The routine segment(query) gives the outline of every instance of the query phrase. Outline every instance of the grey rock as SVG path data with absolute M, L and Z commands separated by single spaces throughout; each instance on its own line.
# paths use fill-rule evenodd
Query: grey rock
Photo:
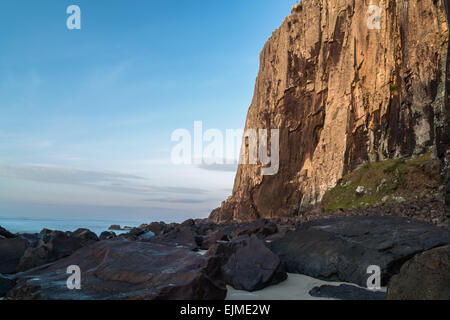
M 85 247 L 79 250 L 72 255 L 49 265 L 39 267 L 17 275 L 16 280 L 17 284 L 7 295 L 8 299 L 23 300 L 33 299 L 46 300 L 205 300 L 209 299 L 218 300 L 224 299 L 226 295 L 226 287 L 219 277 L 217 260 L 213 258 L 209 259 L 183 248 L 178 248 L 145 242 L 118 241 L 101 241 Z M 69 265 L 78 265 L 82 271 L 81 290 L 68 290 L 65 285 L 68 276 L 66 270 Z
M 279 256 L 285 267 L 287 272 L 303 274 L 324 280 L 350 282 L 365 287 L 368 277 L 367 268 L 372 265 L 380 266 L 382 273 L 382 284 L 386 285 L 391 277 L 399 272 L 402 265 L 416 254 L 440 246 L 450 244 L 450 232 L 427 223 L 420 222 L 407 218 L 387 216 L 375 217 L 348 217 L 318 220 L 303 224 L 294 231 L 288 232 L 285 237 L 269 243 L 268 247 Z
M 268 286 L 282 282 L 288 277 L 279 258 L 266 247 L 263 241 L 252 235 L 251 237 L 245 236 L 234 239 L 230 242 L 221 241 L 217 243 L 207 252 L 206 256 L 219 258 L 222 274 L 226 283 L 239 290 L 252 291 L 260 290 Z
M 450 300 L 450 246 L 445 246 L 428 251 L 418 255 L 406 263 L 401 269 L 400 273 L 392 278 L 388 287 L 388 300 Z

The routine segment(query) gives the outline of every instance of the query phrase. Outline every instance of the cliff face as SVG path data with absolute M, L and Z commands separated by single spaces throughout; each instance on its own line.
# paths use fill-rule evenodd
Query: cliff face
M 217 222 L 233 220 L 246 221 L 258 218 L 274 218 L 294 216 L 302 209 L 319 202 L 327 189 L 334 187 L 343 176 L 365 162 L 418 155 L 430 151 L 442 157 L 448 147 L 445 132 L 448 127 L 446 100 L 446 78 L 448 43 L 448 29 L 444 4 L 439 0 L 302 0 L 267 42 L 260 56 L 260 69 L 256 82 L 253 100 L 248 112 L 246 129 L 280 129 L 280 165 L 278 174 L 271 176 L 261 176 L 259 165 L 241 165 L 238 170 L 232 196 L 211 214 L 211 219 Z M 377 12 L 368 10 L 371 4 L 380 7 L 379 30 L 374 19 Z

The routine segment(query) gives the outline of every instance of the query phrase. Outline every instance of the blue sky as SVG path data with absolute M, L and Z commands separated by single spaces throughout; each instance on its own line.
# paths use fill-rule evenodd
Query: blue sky
M 250 104 L 259 64 L 259 54 L 265 42 L 288 14 L 295 1 L 265 0 L 180 0 L 174 1 L 132 0 L 38 0 L 5 0 L 0 3 L 0 128 L 0 216 L 37 216 L 77 218 L 81 217 L 178 221 L 190 217 L 205 217 L 231 193 L 235 172 L 208 170 L 193 166 L 176 166 L 171 163 L 171 133 L 178 128 L 193 130 L 194 121 L 201 120 L 205 128 L 238 129 L 243 127 L 247 110 Z M 81 30 L 67 30 L 66 25 L 66 8 L 73 3 L 81 8 Z

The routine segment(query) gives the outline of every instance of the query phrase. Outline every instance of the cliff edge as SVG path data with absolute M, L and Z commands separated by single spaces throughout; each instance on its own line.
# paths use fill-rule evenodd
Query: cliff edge
M 240 165 L 237 172 L 233 193 L 221 207 L 213 211 L 210 217 L 213 222 L 248 221 L 263 218 L 271 219 L 295 216 L 302 210 L 320 202 L 326 191 L 336 186 L 342 177 L 367 162 L 418 156 L 430 152 L 437 158 L 448 158 L 448 87 L 446 78 L 449 35 L 446 14 L 446 1 L 434 0 L 380 0 L 366 1 L 344 0 L 302 0 L 269 39 L 260 54 L 260 68 L 255 87 L 254 96 L 246 119 L 246 129 L 280 129 L 279 173 L 270 177 L 260 175 L 261 165 Z M 443 176 L 449 174 L 443 160 Z

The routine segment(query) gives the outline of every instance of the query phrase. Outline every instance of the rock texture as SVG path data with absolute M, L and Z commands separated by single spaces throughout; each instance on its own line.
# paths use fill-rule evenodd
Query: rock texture
M 279 283 L 287 279 L 287 275 L 281 262 L 278 256 L 271 252 L 265 245 L 263 241 L 252 235 L 251 237 L 245 236 L 234 239 L 230 242 L 222 242 L 215 245 L 207 252 L 206 256 L 215 257 L 220 261 L 222 275 L 226 283 L 239 290 L 243 290 L 251 292 L 263 289 L 265 287 Z
M 447 218 L 450 220 L 450 102 L 450 56 L 447 56 L 447 74 L 446 79 L 445 102 L 445 112 L 442 113 L 442 122 L 443 126 L 437 129 L 437 146 L 438 155 L 441 160 L 442 166 L 441 165 L 442 170 L 441 170 L 444 183 L 445 191 L 445 210 Z M 447 16 L 447 20 L 450 26 L 450 4 L 449 0 L 444 0 L 445 7 Z M 448 48 L 447 53 L 450 48 L 450 42 L 448 42 Z
M 334 186 L 346 174 L 365 162 L 418 155 L 430 151 L 442 158 L 448 148 L 448 112 L 446 79 L 448 42 L 448 27 L 443 2 L 434 0 L 411 1 L 407 0 L 375 0 L 370 3 L 381 8 L 380 29 L 369 29 L 368 23 L 375 12 L 368 11 L 367 1 L 341 0 L 302 0 L 267 42 L 260 56 L 260 70 L 256 81 L 254 97 L 248 112 L 246 129 L 280 129 L 280 166 L 278 174 L 271 176 L 260 176 L 261 165 L 239 165 L 232 196 L 210 215 L 214 222 L 254 220 L 261 217 L 270 219 L 295 216 L 299 211 L 320 201 L 326 190 Z
M 41 232 L 42 236 L 40 239 L 26 249 L 21 258 L 16 271 L 20 272 L 28 270 L 38 266 L 52 262 L 68 256 L 84 246 L 99 240 L 96 234 L 86 229 L 79 229 L 74 232 L 67 232 L 44 230 Z
M 0 297 L 2 297 L 6 295 L 8 291 L 14 287 L 15 283 L 14 281 L 1 275 L 0 276 Z
M 284 265 L 287 272 L 303 274 L 316 278 L 331 281 L 337 281 L 353 283 L 366 287 L 368 277 L 367 270 L 369 266 L 375 265 L 381 268 L 381 277 L 382 285 L 386 285 L 391 277 L 399 272 L 402 265 L 416 254 L 441 246 L 450 244 L 450 232 L 427 223 L 420 222 L 407 218 L 384 216 L 386 217 L 349 217 L 328 219 L 312 221 L 299 226 L 295 231 L 290 231 L 282 238 L 268 244 L 269 248 L 279 256 Z
M 0 239 L 0 273 L 7 274 L 15 273 L 21 259 L 27 249 L 29 245 L 28 241 L 24 239 L 16 238 L 12 238 L 10 239 Z
M 48 266 L 42 266 L 16 276 L 17 285 L 6 295 L 8 299 L 71 300 L 161 300 L 187 300 L 224 299 L 226 295 L 226 289 L 224 283 L 217 278 L 218 272 L 218 264 L 214 258 L 208 259 L 189 250 L 156 244 L 140 242 L 122 241 L 102 241 L 79 250 L 70 257 L 60 260 Z M 68 278 L 66 271 L 67 267 L 73 265 L 78 265 L 81 270 L 81 290 L 69 290 L 65 285 Z
M 350 285 L 343 284 L 338 286 L 325 285 L 318 287 L 314 287 L 309 293 L 312 297 L 330 298 L 342 300 L 385 300 L 387 295 L 383 292 L 377 292 Z
M 415 257 L 406 263 L 401 269 L 400 273 L 392 278 L 389 284 L 388 291 L 388 299 L 393 300 L 450 300 L 450 246 L 446 246 L 429 251 Z

